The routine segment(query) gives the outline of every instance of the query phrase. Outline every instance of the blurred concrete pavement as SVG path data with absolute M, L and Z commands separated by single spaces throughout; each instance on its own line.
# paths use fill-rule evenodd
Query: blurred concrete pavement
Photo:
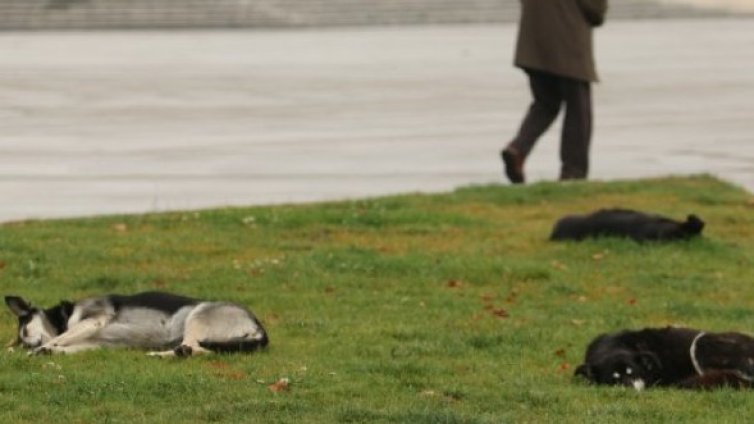
M 356 198 L 392 193 L 446 191 L 462 185 L 503 182 L 498 151 L 513 135 L 530 100 L 525 77 L 511 66 L 516 25 L 490 25 L 349 28 L 284 31 L 151 31 L 0 33 L 0 221 L 117 213 L 133 213 L 225 206 Z M 754 22 L 750 19 L 613 21 L 596 33 L 601 83 L 595 87 L 595 126 L 591 178 L 603 180 L 707 172 L 754 190 L 754 55 Z M 535 149 L 526 166 L 530 181 L 554 179 L 558 174 L 558 122 Z

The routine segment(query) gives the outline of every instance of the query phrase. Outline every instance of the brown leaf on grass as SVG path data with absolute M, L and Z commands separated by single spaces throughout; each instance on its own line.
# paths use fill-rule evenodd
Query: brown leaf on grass
M 492 310 L 492 314 L 499 318 L 504 319 L 509 317 L 509 313 L 504 309 L 500 308 L 501 309 L 494 309 Z
M 634 306 L 635 304 L 636 306 L 637 300 L 634 298 L 632 298 L 627 301 L 628 305 Z
M 564 357 L 566 353 L 566 352 L 565 348 L 562 348 L 555 351 L 555 355 L 559 357 Z
M 335 292 L 336 291 L 335 287 L 330 286 L 326 286 L 324 289 L 324 292 L 328 294 L 331 294 Z
M 249 268 L 251 269 L 247 270 L 247 274 L 252 277 L 258 277 L 263 275 L 264 273 L 264 269 L 258 268 L 254 267 L 256 268 Z
M 571 365 L 567 362 L 562 362 L 558 367 L 558 371 L 561 372 L 567 372 L 571 367 Z
M 282 378 L 277 381 L 277 382 L 270 385 L 268 387 L 269 390 L 275 393 L 285 392 L 290 390 L 289 378 Z
M 208 366 L 213 369 L 215 375 L 221 378 L 238 381 L 244 379 L 248 376 L 244 372 L 233 369 L 228 363 L 221 361 L 212 361 L 207 363 Z
M 462 281 L 453 279 L 452 279 L 447 282 L 446 287 L 449 288 L 453 289 L 454 288 L 461 288 L 462 286 Z
M 155 288 L 162 289 L 166 288 L 167 287 L 167 283 L 164 280 L 160 279 L 155 279 L 152 283 L 152 284 Z
M 6 262 L 4 261 L 0 261 L 0 270 L 4 269 L 6 266 Z

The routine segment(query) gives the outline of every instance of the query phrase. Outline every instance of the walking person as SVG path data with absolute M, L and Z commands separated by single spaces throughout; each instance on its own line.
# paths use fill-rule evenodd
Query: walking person
M 561 161 L 560 180 L 585 179 L 588 175 L 592 120 L 591 83 L 598 81 L 593 54 L 592 28 L 603 24 L 607 9 L 607 0 L 521 0 L 522 9 L 514 64 L 525 71 L 528 76 L 533 101 L 515 138 L 501 153 L 507 178 L 514 184 L 525 183 L 524 164 L 536 142 L 556 118 L 563 104 L 565 104 L 565 116 L 561 135 L 560 156 Z

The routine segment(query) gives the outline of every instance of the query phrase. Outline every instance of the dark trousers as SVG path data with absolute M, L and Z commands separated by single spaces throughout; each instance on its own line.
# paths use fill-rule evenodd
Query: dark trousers
M 561 166 L 560 179 L 582 179 L 587 177 L 589 164 L 589 151 L 592 128 L 591 83 L 527 69 L 533 101 L 517 135 L 511 144 L 524 158 L 528 155 L 541 135 L 546 131 L 556 118 L 563 103 L 565 103 L 565 117 L 562 130 L 560 150 Z

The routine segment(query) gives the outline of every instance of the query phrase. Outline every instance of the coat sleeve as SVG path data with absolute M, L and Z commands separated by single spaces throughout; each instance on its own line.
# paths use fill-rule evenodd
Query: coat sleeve
M 608 0 L 576 0 L 579 6 L 588 22 L 593 26 L 601 26 L 604 22 L 608 6 Z

